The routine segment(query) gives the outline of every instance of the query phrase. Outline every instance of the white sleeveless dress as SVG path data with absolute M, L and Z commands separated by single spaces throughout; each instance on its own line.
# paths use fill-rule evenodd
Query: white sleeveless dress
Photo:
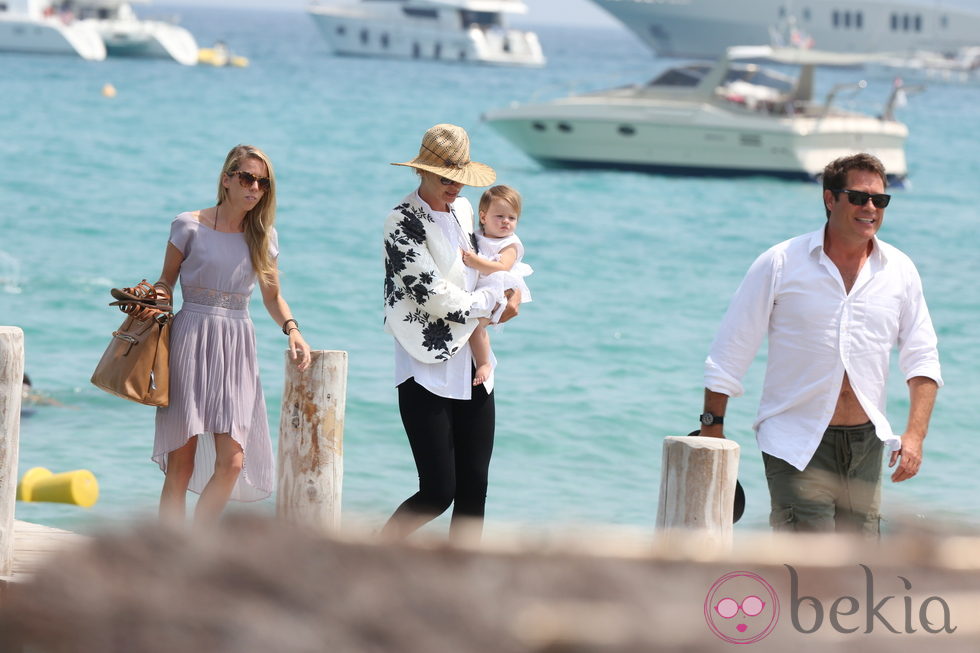
M 524 279 L 533 273 L 533 269 L 528 264 L 523 263 L 524 249 L 522 242 L 516 234 L 512 234 L 503 238 L 496 238 L 485 236 L 482 229 L 476 232 L 476 237 L 480 256 L 493 261 L 499 261 L 501 251 L 509 245 L 516 245 L 517 251 L 517 256 L 514 264 L 509 272 L 502 272 L 492 273 L 496 275 L 511 275 L 513 279 L 508 278 L 506 288 L 518 288 L 521 293 L 521 303 L 531 302 L 531 293 Z

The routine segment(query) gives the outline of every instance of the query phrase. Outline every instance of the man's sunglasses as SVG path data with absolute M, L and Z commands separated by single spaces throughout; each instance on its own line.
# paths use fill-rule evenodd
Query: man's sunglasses
M 271 181 L 269 177 L 258 177 L 248 172 L 241 170 L 237 170 L 226 173 L 230 176 L 237 176 L 242 187 L 247 189 L 257 182 L 260 190 L 267 191 L 271 188 Z
M 849 203 L 856 206 L 864 206 L 870 198 L 875 208 L 882 209 L 888 206 L 891 196 L 887 194 L 873 194 L 861 191 L 845 189 L 838 189 L 832 192 L 836 194 L 847 193 Z

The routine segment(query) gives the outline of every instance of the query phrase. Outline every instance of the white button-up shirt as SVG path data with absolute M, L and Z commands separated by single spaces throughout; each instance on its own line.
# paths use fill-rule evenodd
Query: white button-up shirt
M 763 338 L 768 334 L 768 362 L 759 410 L 754 424 L 760 449 L 803 470 L 812 458 L 835 411 L 845 371 L 859 403 L 874 424 L 878 437 L 894 450 L 901 445 L 885 416 L 887 380 L 891 348 L 898 346 L 900 367 L 906 378 L 928 376 L 942 386 L 935 333 L 923 295 L 920 277 L 912 261 L 901 251 L 875 238 L 872 251 L 848 294 L 838 269 L 824 251 L 824 229 L 779 243 L 756 259 L 733 297 L 705 363 L 705 388 L 734 397 L 744 394 L 741 382 Z

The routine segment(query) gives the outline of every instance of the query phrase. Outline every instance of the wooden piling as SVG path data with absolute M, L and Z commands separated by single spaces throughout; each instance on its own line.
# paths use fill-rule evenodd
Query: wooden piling
M 739 457 L 739 445 L 734 441 L 722 438 L 669 436 L 664 440 L 661 471 L 661 480 L 657 526 L 668 541 L 673 533 L 679 533 L 687 537 L 694 531 L 703 536 L 707 544 L 721 552 L 730 550 L 732 545 L 733 509 Z
M 17 482 L 17 466 L 19 451 L 19 434 L 24 368 L 24 333 L 19 327 L 0 326 L 0 576 L 7 576 L 11 574 L 13 563 L 14 536 L 13 532 Z
M 285 385 L 282 400 L 277 467 L 278 485 L 276 503 L 277 515 L 288 520 L 326 530 L 340 527 L 343 469 L 343 440 L 347 379 L 347 351 L 313 351 L 311 365 L 301 373 L 286 353 Z

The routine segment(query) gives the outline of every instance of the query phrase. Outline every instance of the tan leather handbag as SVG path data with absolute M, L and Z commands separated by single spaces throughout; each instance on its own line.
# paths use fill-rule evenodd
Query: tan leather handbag
M 111 303 L 129 315 L 115 332 L 91 379 L 93 384 L 111 394 L 146 405 L 167 406 L 169 402 L 169 335 L 172 318 L 171 291 L 164 283 L 152 287 L 144 280 L 133 288 L 113 289 L 112 294 L 118 301 Z

